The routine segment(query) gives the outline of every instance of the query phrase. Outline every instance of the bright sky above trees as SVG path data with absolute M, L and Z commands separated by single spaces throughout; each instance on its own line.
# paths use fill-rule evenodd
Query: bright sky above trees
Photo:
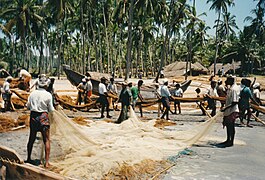
M 250 24 L 250 22 L 244 22 L 244 20 L 247 16 L 251 16 L 251 10 L 254 9 L 257 3 L 252 0 L 235 0 L 235 6 L 228 9 L 231 14 L 236 16 L 236 23 L 240 30 L 243 30 L 243 27 L 246 25 Z M 201 19 L 205 20 L 207 25 L 212 28 L 211 29 L 208 32 L 212 35 L 216 34 L 215 33 L 215 29 L 213 29 L 214 22 L 217 18 L 217 13 L 216 15 L 215 11 L 210 11 L 209 9 L 211 5 L 212 4 L 206 4 L 206 0 L 196 0 L 196 6 L 197 14 L 202 14 L 200 13 L 206 12 L 207 13 L 207 17 L 205 16 L 201 17 Z M 190 1 L 191 3 L 193 2 L 191 1 Z

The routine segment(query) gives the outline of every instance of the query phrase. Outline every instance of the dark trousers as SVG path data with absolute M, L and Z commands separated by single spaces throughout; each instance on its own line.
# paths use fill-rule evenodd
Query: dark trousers
M 166 109 L 163 114 L 161 118 L 163 119 L 166 115 L 166 119 L 169 119 L 169 115 L 170 107 L 169 98 L 167 97 L 162 97 L 162 103 L 163 105 Z
M 101 105 L 101 116 L 103 116 L 105 109 L 106 106 L 107 116 L 109 116 L 109 104 L 106 96 L 104 95 L 100 95 L 99 97 L 99 101 Z

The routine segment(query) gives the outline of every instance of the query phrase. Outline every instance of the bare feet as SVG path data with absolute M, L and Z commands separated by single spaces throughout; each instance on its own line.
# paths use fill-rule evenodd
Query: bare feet
M 51 167 L 51 165 L 48 161 L 47 164 L 46 162 L 44 167 L 47 168 Z
M 247 127 L 253 128 L 253 126 L 248 124 L 247 123 Z

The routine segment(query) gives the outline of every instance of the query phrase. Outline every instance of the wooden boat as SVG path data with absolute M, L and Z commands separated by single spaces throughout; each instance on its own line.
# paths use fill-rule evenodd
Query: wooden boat
M 48 170 L 43 168 L 26 163 L 23 160 L 15 150 L 9 148 L 4 146 L 0 146 L 0 165 L 5 167 L 6 171 L 5 173 L 6 179 L 13 179 L 22 180 L 26 179 L 31 180 L 39 180 L 44 179 L 55 180 L 59 180 L 74 179 L 72 178 L 66 177 Z
M 68 80 L 70 81 L 72 85 L 77 86 L 82 80 L 85 76 L 80 73 L 74 71 L 70 69 L 66 66 L 63 66 L 63 69 L 66 75 Z M 155 90 L 155 85 L 153 84 L 149 85 L 143 85 L 143 87 L 141 89 L 142 94 L 144 98 L 150 98 L 153 96 L 154 96 L 152 92 L 156 91 Z M 93 85 L 93 93 L 98 95 L 98 88 L 100 81 L 94 78 L 91 78 L 91 81 Z M 181 83 L 181 89 L 185 92 L 191 83 L 191 80 L 189 80 Z M 121 88 L 121 83 L 117 82 L 116 84 L 117 84 L 118 91 L 120 91 L 122 87 Z M 169 87 L 171 93 L 173 93 L 175 88 L 172 86 Z

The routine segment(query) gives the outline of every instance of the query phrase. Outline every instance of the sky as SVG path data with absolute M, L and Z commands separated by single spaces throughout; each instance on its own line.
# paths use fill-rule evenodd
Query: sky
M 257 3 L 252 0 L 234 0 L 235 6 L 228 9 L 231 14 L 236 16 L 236 23 L 240 30 L 243 30 L 243 27 L 250 24 L 250 22 L 244 22 L 244 19 L 248 16 L 252 16 L 251 11 L 251 10 L 255 8 Z M 211 35 L 213 35 L 215 34 L 215 30 L 213 29 L 214 21 L 217 19 L 218 15 L 219 14 L 216 14 L 215 10 L 209 10 L 211 4 L 206 4 L 207 0 L 196 0 L 196 5 L 197 15 L 202 14 L 200 13 L 206 12 L 208 16 L 204 16 L 200 17 L 203 21 L 204 19 L 206 23 L 211 29 L 207 32 Z M 192 0 L 190 0 L 191 2 L 192 4 Z

